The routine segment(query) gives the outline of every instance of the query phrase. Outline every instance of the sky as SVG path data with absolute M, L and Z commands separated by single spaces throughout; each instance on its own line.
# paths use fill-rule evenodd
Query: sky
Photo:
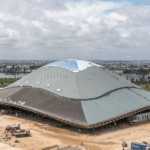
M 150 0 L 73 0 L 4 0 L 0 0 L 0 59 L 31 60 L 31 59 L 40 60 L 72 59 L 95 60 L 150 60 Z

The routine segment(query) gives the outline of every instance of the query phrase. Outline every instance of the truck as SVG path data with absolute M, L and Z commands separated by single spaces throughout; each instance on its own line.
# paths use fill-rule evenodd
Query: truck
M 20 137 L 25 137 L 30 136 L 30 130 L 21 129 L 19 130 L 14 130 L 12 133 L 13 136 Z
M 150 145 L 148 144 L 140 143 L 132 142 L 131 145 L 131 149 L 134 150 L 150 150 Z

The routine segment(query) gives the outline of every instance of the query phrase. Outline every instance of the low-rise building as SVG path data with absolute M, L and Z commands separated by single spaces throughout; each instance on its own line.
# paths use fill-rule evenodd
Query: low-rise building
M 139 121 L 137 122 L 141 122 L 145 121 L 150 120 L 150 112 L 145 112 L 147 113 L 142 113 L 133 115 L 129 117 L 130 121 L 137 120 Z

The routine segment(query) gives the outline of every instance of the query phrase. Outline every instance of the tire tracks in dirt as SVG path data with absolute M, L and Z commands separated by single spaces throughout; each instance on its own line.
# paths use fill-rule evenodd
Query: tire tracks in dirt
M 70 136 L 60 133 L 45 133 L 44 131 L 40 131 L 40 134 L 43 136 L 50 138 L 54 138 L 58 140 L 59 140 L 65 144 L 70 145 L 68 144 L 73 145 L 74 145 L 84 148 L 88 148 L 92 150 L 102 150 L 101 146 L 104 145 L 102 146 L 114 145 L 118 143 L 112 142 L 102 142 L 94 141 L 86 139 L 81 139 L 81 137 L 74 137 Z M 32 130 L 34 130 L 38 132 L 39 132 L 39 130 L 32 128 Z M 84 144 L 82 145 L 81 146 L 81 141 Z

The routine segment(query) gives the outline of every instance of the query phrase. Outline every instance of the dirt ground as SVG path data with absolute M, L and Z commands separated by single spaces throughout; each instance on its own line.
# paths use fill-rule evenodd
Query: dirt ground
M 19 118 L 14 115 L 3 115 L 1 116 L 0 117 L 0 138 L 5 136 L 4 132 L 4 128 L 8 125 L 16 124 L 20 124 L 22 129 L 29 129 L 31 133 L 31 137 L 20 137 L 22 138 L 11 137 L 11 140 L 5 141 L 0 139 L 0 150 L 4 150 L 3 149 L 7 150 L 12 149 L 10 150 L 36 150 L 55 145 L 57 145 L 60 147 L 70 146 L 77 147 L 75 146 L 82 148 L 80 149 L 99 150 L 122 150 L 122 149 L 121 145 L 122 141 L 126 141 L 130 148 L 131 142 L 139 142 L 141 143 L 143 141 L 150 142 L 150 123 L 146 122 L 142 123 L 137 126 L 125 125 L 121 125 L 117 127 L 108 128 L 102 129 L 89 130 L 85 130 L 69 126 L 63 127 L 54 127 L 57 125 L 58 126 L 61 124 L 54 121 L 41 121 L 41 120 L 29 117 Z M 14 141 L 19 139 L 20 143 L 15 143 Z M 14 147 L 19 148 L 20 149 L 14 149 Z M 11 149 L 10 147 L 10 146 L 14 146 Z M 82 141 L 83 145 L 80 145 Z M 3 144 L 7 144 L 8 145 L 3 145 Z M 6 148 L 1 148 L 4 147 Z

